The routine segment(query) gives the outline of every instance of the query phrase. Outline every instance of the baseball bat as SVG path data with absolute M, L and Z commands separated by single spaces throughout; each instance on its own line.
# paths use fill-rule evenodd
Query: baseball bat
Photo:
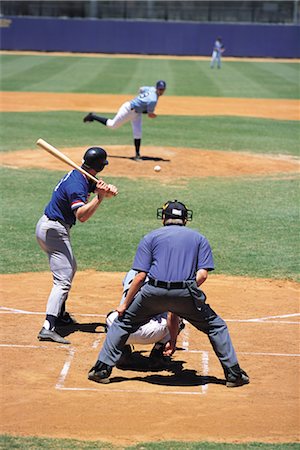
M 59 150 L 41 138 L 39 138 L 36 143 L 37 145 L 48 152 L 54 156 L 58 159 L 79 171 L 93 181 L 97 183 L 99 180 L 81 167 L 79 166 L 67 156 Z

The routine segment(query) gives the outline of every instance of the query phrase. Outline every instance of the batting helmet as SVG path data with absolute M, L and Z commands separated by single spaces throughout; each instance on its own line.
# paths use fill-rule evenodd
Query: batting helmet
M 157 81 L 156 85 L 156 89 L 166 89 L 166 82 L 164 80 L 160 80 L 158 81 Z
M 180 219 L 188 221 L 192 221 L 193 211 L 188 209 L 187 209 L 185 205 L 177 200 L 173 200 L 175 201 L 167 201 L 162 208 L 158 208 L 157 211 L 157 218 L 160 219 Z
M 97 147 L 90 147 L 85 153 L 83 157 L 82 166 L 85 168 L 89 169 L 93 169 L 97 172 L 99 172 L 103 170 L 106 165 L 108 165 L 107 157 L 107 153 L 106 152 L 103 148 Z

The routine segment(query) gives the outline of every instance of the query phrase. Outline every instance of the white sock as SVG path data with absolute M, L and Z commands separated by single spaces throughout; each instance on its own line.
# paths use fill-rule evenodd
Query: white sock
M 45 320 L 43 326 L 43 328 L 47 329 L 45 330 L 50 330 L 50 322 L 47 320 Z

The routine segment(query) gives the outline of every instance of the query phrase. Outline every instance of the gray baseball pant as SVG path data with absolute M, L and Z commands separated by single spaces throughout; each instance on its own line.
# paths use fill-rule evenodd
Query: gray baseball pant
M 45 215 L 43 215 L 36 225 L 36 238 L 41 248 L 47 253 L 50 267 L 53 277 L 53 286 L 48 299 L 46 310 L 46 314 L 55 316 L 59 315 L 62 306 L 67 299 L 77 267 L 76 261 L 72 251 L 70 240 L 70 227 L 62 225 L 60 222 L 51 220 Z
M 229 368 L 238 363 L 237 357 L 231 341 L 226 323 L 201 298 L 201 291 L 197 288 L 196 283 L 193 283 L 192 290 L 187 288 L 183 289 L 169 290 L 152 286 L 147 283 L 142 288 L 126 311 L 122 317 L 116 318 L 112 325 L 108 331 L 104 344 L 98 356 L 98 360 L 111 366 L 115 366 L 121 355 L 129 334 L 135 332 L 139 327 L 147 322 L 152 317 L 165 311 L 170 311 L 185 319 L 198 329 L 206 334 L 210 341 L 214 351 L 220 362 L 223 368 Z

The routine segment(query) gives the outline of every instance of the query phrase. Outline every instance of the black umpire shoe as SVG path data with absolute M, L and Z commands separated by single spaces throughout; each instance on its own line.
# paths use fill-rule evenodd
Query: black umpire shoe
M 56 332 L 53 330 L 47 330 L 43 327 L 40 331 L 37 337 L 40 341 L 52 341 L 57 343 L 66 344 L 70 344 L 71 342 L 65 339 Z
M 83 122 L 92 122 L 94 121 L 93 114 L 94 113 L 90 113 L 88 114 L 84 117 Z
M 92 381 L 94 381 L 98 383 L 106 384 L 110 382 L 109 378 L 111 374 L 112 370 L 112 367 L 98 360 L 95 365 L 96 366 L 92 367 L 88 374 L 88 379 Z
M 230 368 L 226 369 L 225 370 L 224 368 L 226 380 L 226 386 L 230 388 L 242 386 L 250 383 L 250 379 L 246 372 L 240 368 L 238 364 Z

